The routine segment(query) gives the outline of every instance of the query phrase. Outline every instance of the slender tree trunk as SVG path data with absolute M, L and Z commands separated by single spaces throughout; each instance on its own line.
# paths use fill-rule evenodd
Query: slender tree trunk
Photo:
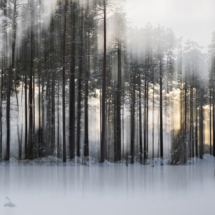
M 132 96 L 131 100 L 132 98 L 131 109 L 131 164 L 135 163 L 134 162 L 135 145 L 135 99 L 136 101 L 135 96 L 136 84 L 136 80 L 135 76 L 136 71 L 134 72 L 133 73 L 133 83 Z
M 2 65 L 1 82 L 1 93 L 0 110 L 0 133 L 1 131 L 0 136 L 0 142 L 1 140 L 0 147 L 0 159 L 4 158 L 2 157 L 2 151 L 2 108 L 3 92 L 3 81 L 4 69 L 6 68 L 7 54 L 7 31 L 8 30 L 4 29 L 3 42 L 4 40 L 4 57 L 2 59 Z M 4 8 L 3 13 L 6 18 L 7 14 L 7 0 L 4 0 L 3 3 L 4 3 L 4 7 L 2 8 Z M 3 23 L 6 28 L 7 25 L 7 19 L 5 19 Z
M 50 105 L 51 104 L 50 99 L 50 74 L 49 72 L 47 76 L 46 91 L 46 103 L 47 101 L 46 110 L 46 119 L 45 123 L 46 125 L 45 146 L 46 155 L 50 155 L 50 127 L 51 124 L 50 119 L 51 112 Z
M 90 68 L 90 44 L 89 39 L 88 37 L 88 41 L 87 44 L 88 42 L 87 59 L 87 68 L 86 72 L 85 89 L 85 128 L 84 132 L 85 130 L 84 141 L 84 155 L 85 157 L 89 156 L 89 135 L 88 130 L 89 132 L 88 125 L 88 103 L 89 89 L 88 84 Z
M 29 159 L 32 159 L 33 157 L 33 145 L 32 141 L 33 139 L 32 135 L 33 125 L 33 107 L 32 109 L 33 104 L 32 101 L 33 103 L 32 87 L 32 65 L 31 63 L 30 70 L 30 72 L 29 77 L 30 75 L 29 84 L 29 133 L 28 150 L 29 150 L 28 155 L 29 155 Z M 31 61 L 32 64 L 34 62 Z
M 185 101 L 185 113 L 184 118 L 185 116 L 184 123 L 184 130 L 185 140 L 186 138 L 187 124 L 187 85 L 185 82 L 185 99 L 184 97 Z
M 15 56 L 16 38 L 16 0 L 14 2 L 13 16 L 12 25 L 12 59 L 11 63 L 9 67 L 8 73 L 7 86 L 7 102 L 6 113 L 7 131 L 6 149 L 6 153 L 5 160 L 9 160 L 10 156 L 10 97 L 11 93 L 12 77 L 12 73 L 14 69 L 15 65 Z
M 38 106 L 39 112 L 39 126 L 38 135 L 38 139 L 39 151 L 38 149 L 39 153 L 39 157 L 43 156 L 42 155 L 41 150 L 41 128 L 42 130 L 41 121 L 41 80 L 40 73 L 38 78 L 39 80 L 39 84 L 38 88 L 39 92 L 38 95 L 39 93 L 39 102 Z
M 147 155 L 147 76 L 145 73 L 145 93 L 144 97 L 145 95 L 144 102 L 144 164 L 146 163 Z
M 211 88 L 210 90 L 210 155 L 212 155 L 212 150 L 211 137 Z
M 51 104 L 51 108 L 50 112 L 51 117 L 50 121 L 51 127 L 50 125 L 51 130 L 50 135 L 51 135 L 50 140 L 51 142 L 50 147 L 51 155 L 54 155 L 55 151 L 55 88 L 56 80 L 55 82 L 56 76 L 56 72 L 52 65 L 49 66 L 52 68 L 50 68 L 52 72 L 51 73 L 51 95 L 51 100 L 50 98 Z M 50 54 L 55 57 L 52 57 L 52 62 L 54 63 L 56 59 L 54 54 L 56 50 L 55 51 L 54 40 L 54 35 L 56 34 L 55 29 L 55 19 L 53 18 L 51 18 L 50 29 Z
M 153 74 L 153 99 L 152 103 L 153 101 L 152 112 L 152 165 L 154 168 L 154 83 L 155 85 L 154 76 L 154 71 Z
M 70 81 L 70 127 L 69 125 L 70 133 L 69 131 L 70 137 L 69 149 L 70 151 L 70 159 L 73 159 L 75 156 L 75 58 L 76 48 L 75 44 L 76 28 L 75 24 L 76 18 L 75 20 L 76 16 L 75 12 L 76 8 L 75 4 L 73 1 L 72 8 L 72 42 L 71 62 Z
M 52 101 L 51 118 L 51 136 L 52 134 L 51 139 L 51 153 L 53 156 L 55 149 L 55 72 L 52 72 L 52 99 L 51 97 Z
M 25 159 L 28 159 L 28 147 L 27 143 L 28 141 L 28 112 L 27 103 L 28 105 L 27 101 L 28 103 L 27 98 L 27 75 L 26 73 L 28 72 L 25 72 Z
M 181 61 L 182 57 L 182 53 L 180 51 L 180 64 L 179 68 L 180 74 L 179 72 L 180 77 L 179 79 L 180 83 L 179 81 L 180 85 L 180 118 L 181 128 L 183 131 L 183 126 L 184 128 L 183 123 L 183 93 L 182 78 L 182 59 Z
M 77 152 L 76 152 L 78 157 L 80 157 L 81 143 L 81 105 L 82 97 L 81 93 L 82 89 L 82 83 L 83 65 L 83 46 L 84 34 L 83 27 L 84 21 L 83 19 L 84 13 L 82 8 L 81 20 L 81 24 L 80 29 L 81 27 L 80 33 L 81 31 L 80 39 L 81 37 L 80 46 L 80 52 L 79 69 L 78 87 L 78 96 L 77 113 Z
M 160 153 L 161 161 L 161 165 L 163 165 L 163 110 L 162 101 L 163 103 L 162 98 L 162 74 L 163 76 L 162 71 L 162 60 L 160 57 Z
M 101 151 L 100 162 L 103 163 L 105 158 L 105 145 L 106 139 L 105 134 L 106 128 L 105 130 L 106 124 L 106 106 L 105 108 L 106 102 L 106 0 L 104 0 L 104 54 L 103 71 L 103 81 L 102 98 L 102 126 L 101 143 Z
M 8 72 L 7 89 L 7 99 L 6 116 L 7 132 L 6 149 L 6 155 L 5 160 L 9 160 L 10 156 L 10 99 L 11 87 L 12 71 L 12 67 L 10 64 Z
M 60 155 L 60 107 L 59 109 L 60 105 L 60 84 L 58 79 L 58 95 L 57 102 L 58 100 L 57 107 L 57 156 L 59 159 Z
M 89 124 L 88 119 L 88 89 L 89 91 L 88 86 L 88 80 L 86 80 L 85 89 L 86 87 L 85 91 L 86 89 L 85 98 L 85 128 L 84 143 L 84 155 L 85 157 L 89 156 L 89 138 L 88 135 L 89 137 L 88 129 L 89 131 L 88 126 L 88 122 Z
M 117 135 L 116 154 L 116 160 L 119 161 L 121 160 L 121 78 L 122 80 L 121 75 L 121 36 L 119 36 L 118 41 L 118 78 L 117 95 L 117 133 L 116 131 Z
M 197 111 L 198 104 L 197 89 L 196 87 L 196 112 L 195 110 L 196 114 L 196 118 L 195 122 L 196 120 L 195 131 L 195 156 L 198 157 L 198 118 L 197 120 L 198 116 L 197 118 L 198 114 L 198 109 Z
M 140 72 L 141 73 L 139 69 L 139 140 L 140 144 L 139 142 L 140 146 L 140 162 L 142 165 L 142 156 L 143 152 L 142 145 L 142 109 L 141 98 L 142 100 L 141 95 L 141 76 Z
M 45 139 L 44 134 L 46 133 L 45 131 L 46 127 L 45 118 L 45 102 L 44 87 L 44 79 L 42 76 L 42 122 L 41 137 L 41 156 L 45 156 Z
M 39 66 L 38 71 L 38 79 L 39 81 L 38 86 L 39 94 L 38 92 L 39 96 L 39 103 L 38 107 L 39 111 L 39 122 L 38 139 L 38 148 L 39 146 L 38 151 L 39 157 L 43 156 L 42 155 L 42 149 L 41 151 L 42 147 L 41 140 L 42 140 L 41 135 L 41 128 L 42 130 L 41 121 L 41 63 L 42 63 L 40 55 L 41 53 L 41 26 L 40 22 L 41 16 L 41 0 L 39 0 L 39 7 L 38 24 L 39 22 L 38 27 L 38 34 L 39 34 L 38 38 L 38 42 L 37 46 L 38 50 L 38 57 L 39 63 L 38 68 Z
M 199 119 L 200 123 L 199 121 L 200 127 L 199 125 L 200 132 L 199 130 L 200 134 L 199 132 L 200 140 L 200 159 L 203 159 L 203 139 L 204 141 L 203 132 L 204 127 L 203 124 L 203 101 L 202 103 L 203 96 L 201 96 L 200 107 L 200 121 Z M 202 92 L 201 94 L 203 94 Z
M 147 94 L 146 93 L 147 97 L 147 101 L 146 99 L 147 104 L 146 109 L 147 110 L 146 115 L 146 159 L 148 159 L 148 135 L 149 131 L 148 133 L 149 123 L 149 119 L 148 114 L 149 116 L 148 112 L 149 114 L 149 101 L 148 103 L 149 99 L 149 83 L 147 80 L 147 92 L 146 90 Z
M 64 23 L 63 44 L 63 90 L 62 88 L 63 94 L 63 105 L 62 109 L 63 108 L 62 112 L 63 116 L 63 162 L 66 162 L 66 133 L 65 116 L 66 118 L 65 113 L 65 66 L 66 60 L 65 62 L 66 52 L 66 14 L 67 4 L 67 0 L 65 0 L 64 11 Z
M 215 156 L 215 91 L 213 87 L 213 156 Z
M 18 95 L 17 91 L 15 92 L 16 94 L 17 108 L 18 116 L 17 129 L 18 141 L 18 145 L 19 149 L 18 147 L 19 160 L 21 160 L 22 152 L 22 128 L 21 131 L 21 135 L 20 137 L 20 132 L 19 121 L 20 117 L 19 113 L 20 115 L 19 102 Z M 22 109 L 22 97 L 21 99 L 21 111 Z M 22 92 L 21 92 L 23 95 L 23 89 L 22 87 Z
M 34 59 L 33 52 L 34 54 L 33 45 L 34 40 L 33 23 L 33 17 L 34 19 L 33 12 L 33 7 L 32 2 L 28 2 L 30 3 L 31 17 L 31 22 L 30 39 L 30 53 L 29 58 L 30 56 L 29 62 L 30 60 L 29 80 L 29 142 L 28 147 L 29 153 L 29 159 L 33 159 L 33 105 L 34 107 L 33 100 L 33 75 Z
M 191 158 L 194 157 L 194 146 L 193 131 L 193 89 L 191 85 L 190 92 L 190 156 Z
M 118 148 L 117 143 L 117 93 L 118 92 L 114 93 L 113 98 L 113 124 L 114 142 L 113 146 L 114 144 L 114 161 L 117 161 L 117 154 L 118 156 L 117 151 Z M 117 89 L 117 85 L 114 84 L 113 87 L 115 89 Z
M 3 91 L 3 78 L 4 70 L 3 59 L 2 57 L 2 62 L 1 77 L 1 84 L 0 99 L 0 161 L 2 158 L 2 107 Z

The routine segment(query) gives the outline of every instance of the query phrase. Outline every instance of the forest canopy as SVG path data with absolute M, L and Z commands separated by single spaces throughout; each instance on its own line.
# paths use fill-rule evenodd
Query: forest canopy
M 101 163 L 107 160 L 111 162 L 119 162 L 147 164 L 155 158 L 160 158 L 162 164 L 164 158 L 169 159 L 169 165 L 185 164 L 190 159 L 196 157 L 203 158 L 203 154 L 207 153 L 215 156 L 215 106 L 215 31 L 212 35 L 211 44 L 208 48 L 208 53 L 203 53 L 201 45 L 191 40 L 183 41 L 183 37 L 177 38 L 172 29 L 161 26 L 154 26 L 149 23 L 143 28 L 137 28 L 130 23 L 123 5 L 125 1 L 95 0 L 57 0 L 53 1 L 31 0 L 1 0 L 0 5 L 0 152 L 0 159 L 7 160 L 14 157 L 20 160 L 52 156 L 56 156 L 65 162 L 69 159 L 81 158 L 83 165 L 91 156 Z

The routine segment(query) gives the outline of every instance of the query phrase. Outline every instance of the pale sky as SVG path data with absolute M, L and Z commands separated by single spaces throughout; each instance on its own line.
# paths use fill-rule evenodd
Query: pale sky
M 167 28 L 171 27 L 175 33 L 176 37 L 183 36 L 184 40 L 190 39 L 196 41 L 200 45 L 204 47 L 204 51 L 207 51 L 207 48 L 211 41 L 212 32 L 215 31 L 215 0 L 126 0 L 128 18 L 132 20 L 133 24 L 139 27 L 144 27 L 149 21 L 153 26 L 157 26 L 159 24 Z

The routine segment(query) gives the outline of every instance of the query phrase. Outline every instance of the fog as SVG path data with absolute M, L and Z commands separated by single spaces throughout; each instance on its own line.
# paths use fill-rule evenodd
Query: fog
M 213 147 L 212 137 L 214 132 L 213 119 L 214 92 L 212 87 L 214 58 L 213 23 L 215 16 L 212 9 L 215 5 L 214 1 L 188 1 L 155 0 L 149 1 L 131 0 L 107 1 L 106 40 L 107 53 L 104 53 L 104 2 L 95 0 L 87 1 L 56 1 L 50 0 L 44 1 L 8 0 L 6 7 L 2 4 L 0 9 L 1 17 L 0 21 L 1 43 L 0 51 L 1 65 L 1 99 L 2 115 L 1 119 L 2 141 L 2 157 L 5 157 L 8 146 L 8 135 L 10 140 L 10 151 L 12 156 L 23 160 L 28 148 L 32 145 L 32 159 L 41 156 L 41 149 L 45 156 L 52 155 L 62 157 L 62 151 L 64 135 L 66 140 L 67 156 L 69 155 L 69 148 L 72 144 L 75 149 L 79 146 L 81 156 L 84 155 L 86 141 L 89 146 L 89 155 L 100 159 L 101 126 L 104 119 L 106 124 L 106 157 L 112 162 L 116 161 L 116 148 L 119 146 L 123 158 L 128 160 L 131 152 L 130 146 L 133 139 L 135 151 L 131 153 L 139 160 L 145 150 L 144 159 L 159 157 L 162 150 L 164 150 L 164 157 L 170 158 L 175 144 L 182 132 L 187 144 L 186 157 L 190 158 L 190 153 L 195 151 L 195 156 L 201 156 L 205 153 L 212 153 Z M 106 118 L 102 119 L 101 115 L 102 111 L 103 64 L 104 54 L 107 61 L 106 69 L 107 73 L 107 92 L 105 102 Z M 65 136 L 63 132 L 63 112 L 65 108 Z M 71 122 L 73 123 L 74 138 L 71 142 Z M 10 134 L 6 133 L 10 126 Z M 75 118 L 71 120 L 72 112 Z M 210 52 L 207 51 L 210 44 Z M 62 94 L 65 87 L 65 95 Z

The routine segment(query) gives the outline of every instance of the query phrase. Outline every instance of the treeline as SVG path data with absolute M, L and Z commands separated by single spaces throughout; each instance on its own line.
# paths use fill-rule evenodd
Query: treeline
M 215 97 L 214 85 L 215 61 L 215 34 L 213 34 L 212 44 L 209 48 L 209 54 L 203 54 L 199 45 L 192 41 L 188 41 L 184 44 L 181 38 L 176 38 L 172 30 L 161 27 L 154 27 L 149 24 L 144 28 L 138 29 L 130 26 L 126 20 L 126 14 L 120 2 L 111 5 L 107 0 L 74 1 L 60 0 L 55 4 L 44 2 L 40 0 L 30 0 L 26 2 L 15 0 L 1 0 L 0 9 L 3 18 L 1 22 L 1 39 L 2 43 L 0 55 L 1 74 L 0 105 L 0 158 L 9 160 L 11 150 L 11 129 L 17 129 L 17 137 L 14 144 L 18 147 L 18 159 L 32 159 L 52 155 L 62 158 L 65 163 L 67 158 L 72 159 L 76 156 L 88 159 L 90 155 L 96 157 L 102 162 L 106 159 L 113 162 L 124 160 L 130 163 L 137 161 L 147 165 L 149 158 L 161 157 L 161 164 L 162 159 L 169 154 L 171 164 L 184 164 L 189 159 L 195 157 L 203 158 L 205 152 L 215 155 L 215 115 L 214 111 Z M 90 132 L 90 128 L 94 122 L 90 119 L 92 112 L 89 104 L 93 99 L 99 102 L 100 109 L 99 124 L 99 138 L 93 137 Z M 11 122 L 14 104 L 16 108 L 16 127 Z M 205 142 L 205 136 L 208 132 L 210 136 L 209 147 Z M 169 137 L 171 147 L 169 151 L 165 149 Z M 208 120 L 210 125 L 206 132 L 205 124 Z M 101 147 L 95 146 L 98 138 Z M 179 116 L 177 122 L 176 112 Z

